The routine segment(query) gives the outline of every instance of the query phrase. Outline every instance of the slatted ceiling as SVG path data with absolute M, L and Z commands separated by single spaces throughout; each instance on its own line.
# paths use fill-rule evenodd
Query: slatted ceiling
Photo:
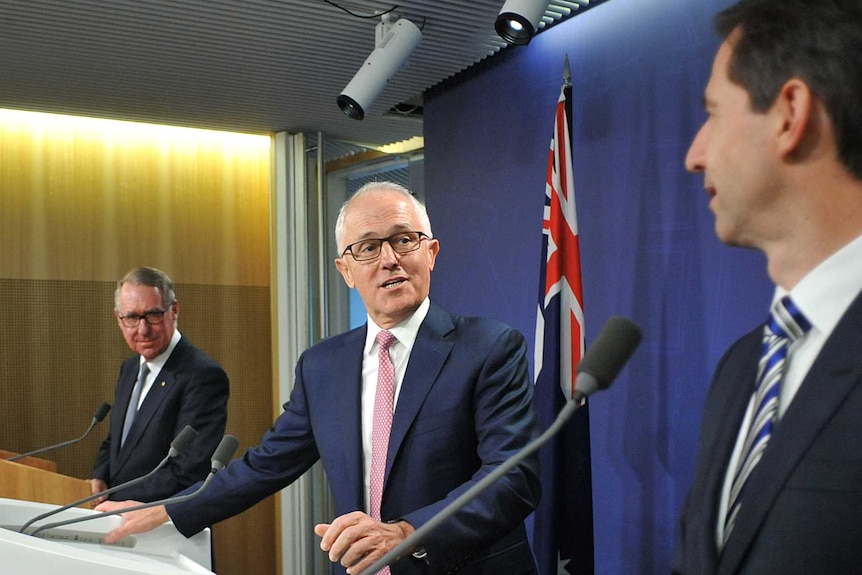
M 361 122 L 345 117 L 334 101 L 374 47 L 374 30 L 380 18 L 358 19 L 321 0 L 0 0 L 0 107 L 13 108 L 256 133 L 286 130 L 324 132 L 328 141 L 336 140 L 377 145 L 404 140 L 423 133 L 420 120 L 386 116 L 386 110 L 402 102 L 413 101 L 426 90 L 502 49 L 508 49 L 492 27 L 504 0 L 408 0 L 398 3 L 396 14 L 410 19 L 423 30 L 423 39 L 403 70 L 394 76 Z M 607 0 L 553 0 L 540 27 L 546 27 Z M 341 5 L 360 14 L 381 13 L 395 4 L 374 0 L 334 0 Z

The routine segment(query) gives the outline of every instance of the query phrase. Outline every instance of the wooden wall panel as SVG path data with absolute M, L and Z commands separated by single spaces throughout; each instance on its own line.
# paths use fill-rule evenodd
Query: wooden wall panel
M 269 286 L 269 231 L 270 137 L 245 135 L 107 121 L 85 120 L 41 114 L 8 115 L 0 112 L 0 277 L 16 278 L 114 281 L 127 270 L 139 265 L 151 265 L 172 271 L 174 282 Z M 34 118 L 42 123 L 24 123 Z
M 82 435 L 101 401 L 111 402 L 120 363 L 130 355 L 112 313 L 115 281 L 134 266 L 153 265 L 171 274 L 180 303 L 179 330 L 223 365 L 231 380 L 228 431 L 240 438 L 240 453 L 257 442 L 272 423 L 273 389 L 269 271 L 269 203 L 270 163 L 269 138 L 69 118 L 39 114 L 12 117 L 0 110 L 0 305 L 4 319 L 0 334 L 0 449 L 22 452 Z M 214 528 L 217 571 L 222 575 L 277 574 L 275 501 L 270 499 Z M 57 462 L 60 473 L 86 479 L 107 426 L 102 423 L 85 441 L 44 455 Z

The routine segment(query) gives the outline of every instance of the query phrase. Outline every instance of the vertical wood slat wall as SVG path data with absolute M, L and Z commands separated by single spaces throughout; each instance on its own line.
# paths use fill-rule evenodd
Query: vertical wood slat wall
M 231 379 L 228 431 L 240 438 L 240 454 L 259 439 L 273 421 L 269 273 L 270 138 L 72 118 L 38 114 L 11 114 L 0 110 L 0 318 L 0 449 L 22 452 L 82 435 L 101 401 L 113 402 L 113 390 L 121 361 L 130 356 L 112 314 L 115 281 L 138 264 L 159 267 L 172 276 L 180 305 L 178 327 L 187 338 L 220 362 Z M 214 528 L 216 567 L 220 575 L 276 574 L 275 509 L 271 498 Z M 86 479 L 107 426 L 105 421 L 81 443 L 43 455 L 58 462 L 59 472 Z

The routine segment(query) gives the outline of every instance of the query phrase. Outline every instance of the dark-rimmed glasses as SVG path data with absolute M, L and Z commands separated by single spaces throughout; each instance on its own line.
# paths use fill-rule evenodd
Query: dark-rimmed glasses
M 151 310 L 141 315 L 133 314 L 129 314 L 125 316 L 119 316 L 122 325 L 128 328 L 134 328 L 138 327 L 142 319 L 149 325 L 154 325 L 161 324 L 164 320 L 164 314 L 172 310 L 172 304 L 165 309 L 161 310 Z
M 383 242 L 388 242 L 395 253 L 404 254 L 417 250 L 420 246 L 423 239 L 433 239 L 425 233 L 418 231 L 406 231 L 384 238 L 367 238 L 348 245 L 342 253 L 342 258 L 349 252 L 355 261 L 369 261 L 377 259 L 381 254 Z

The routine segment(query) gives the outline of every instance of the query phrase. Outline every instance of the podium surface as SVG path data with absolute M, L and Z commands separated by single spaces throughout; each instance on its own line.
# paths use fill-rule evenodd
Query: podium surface
M 36 575 L 62 573 L 66 575 L 105 575 L 138 574 L 166 575 L 211 574 L 211 536 L 209 528 L 189 539 L 178 532 L 170 522 L 147 533 L 130 536 L 115 545 L 104 545 L 99 542 L 106 533 L 121 524 L 122 520 L 119 516 L 103 517 L 41 532 L 38 537 L 17 533 L 18 528 L 32 518 L 54 508 L 54 505 L 0 498 L 0 553 L 3 575 Z M 96 513 L 90 510 L 73 508 L 46 519 L 42 524 L 56 522 Z

